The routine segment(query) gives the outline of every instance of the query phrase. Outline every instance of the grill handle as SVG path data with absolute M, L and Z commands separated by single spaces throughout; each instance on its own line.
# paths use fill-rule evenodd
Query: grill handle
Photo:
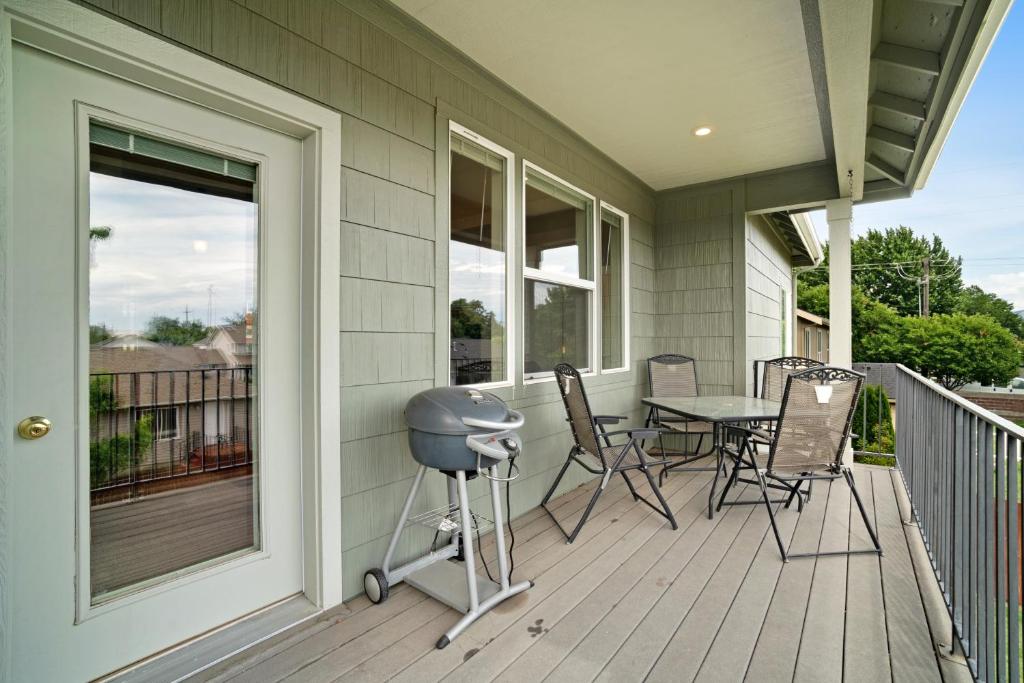
M 467 416 L 462 418 L 463 423 L 468 426 L 491 430 L 515 430 L 520 428 L 525 424 L 525 419 L 521 412 L 510 410 L 509 413 L 510 420 L 502 422 L 483 420 Z

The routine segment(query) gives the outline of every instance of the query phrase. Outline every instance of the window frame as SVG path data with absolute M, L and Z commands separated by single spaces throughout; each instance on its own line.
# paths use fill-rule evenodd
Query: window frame
M 520 193 L 522 205 L 521 216 L 518 225 L 520 230 L 519 245 L 524 258 L 521 270 L 517 275 L 522 281 L 524 289 L 526 279 L 552 284 L 587 290 L 589 298 L 589 329 L 587 349 L 587 368 L 579 369 L 581 376 L 596 376 L 597 352 L 599 345 L 600 328 L 598 318 L 598 290 L 596 273 L 599 236 L 598 230 L 600 206 L 596 196 L 584 190 L 524 158 L 522 162 Z M 589 280 L 559 275 L 525 266 L 526 242 L 526 196 L 527 176 L 531 171 L 582 196 L 592 204 L 590 232 L 592 247 L 588 251 L 589 265 L 593 279 Z M 554 372 L 537 373 L 529 375 L 525 373 L 526 319 L 525 292 L 519 305 L 523 323 L 523 334 L 522 349 L 524 370 L 522 384 L 527 385 L 555 381 Z
M 444 335 L 447 360 L 446 364 L 447 386 L 469 387 L 483 389 L 492 389 L 516 386 L 516 343 L 518 332 L 516 324 L 516 288 L 518 275 L 516 271 L 515 208 L 516 203 L 515 188 L 516 165 L 515 153 L 449 118 L 448 125 L 447 183 L 448 221 L 444 229 L 448 240 L 447 269 L 447 300 L 444 307 L 447 312 Z M 451 265 L 451 164 L 452 148 L 451 141 L 453 136 L 459 136 L 504 158 L 505 162 L 504 182 L 506 199 L 505 204 L 505 341 L 504 378 L 493 382 L 459 385 L 452 384 L 451 327 L 452 270 Z
M 601 374 L 611 374 L 627 372 L 631 369 L 631 350 L 630 346 L 631 320 L 631 288 L 630 235 L 629 214 L 602 200 L 599 204 L 598 213 L 608 211 L 619 217 L 622 222 L 621 231 L 623 243 L 622 248 L 622 285 L 623 289 L 622 304 L 623 362 L 622 366 L 611 368 L 603 368 L 603 335 L 598 341 L 598 347 L 597 356 Z M 595 242 L 595 262 L 599 266 L 601 262 L 600 226 L 601 218 L 599 214 L 598 219 L 598 233 Z M 603 297 L 603 290 L 599 289 L 598 296 Z M 604 311 L 602 306 L 599 312 L 603 315 Z
M 140 409 L 138 414 L 137 421 L 142 419 L 147 415 L 152 415 L 153 422 L 152 426 L 153 432 L 153 442 L 173 441 L 181 438 L 181 414 L 180 407 L 176 405 L 169 406 L 153 406 Z M 173 411 L 174 418 L 173 419 L 173 435 L 167 436 L 161 436 L 157 427 L 161 422 L 158 413 L 161 411 Z

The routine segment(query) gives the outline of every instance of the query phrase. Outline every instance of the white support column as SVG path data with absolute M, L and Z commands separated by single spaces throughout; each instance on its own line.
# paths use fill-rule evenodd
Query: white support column
M 829 364 L 834 366 L 852 367 L 852 306 L 851 237 L 852 203 L 849 197 L 826 201 L 826 217 L 829 229 L 829 309 L 830 331 Z

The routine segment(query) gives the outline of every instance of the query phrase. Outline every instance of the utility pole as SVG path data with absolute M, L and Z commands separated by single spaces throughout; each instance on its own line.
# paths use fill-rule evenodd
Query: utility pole
M 922 276 L 921 281 L 922 295 L 922 317 L 930 317 L 930 256 L 926 256 L 922 261 Z

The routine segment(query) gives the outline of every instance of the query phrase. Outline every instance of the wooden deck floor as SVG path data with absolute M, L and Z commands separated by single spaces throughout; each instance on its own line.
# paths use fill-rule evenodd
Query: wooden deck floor
M 920 538 L 916 527 L 904 525 L 907 501 L 898 476 L 886 469 L 858 467 L 858 486 L 880 533 L 885 555 L 781 561 L 763 506 L 729 507 L 710 521 L 705 515 L 709 473 L 673 473 L 664 489 L 681 527 L 676 532 L 648 508 L 631 500 L 621 479 L 614 480 L 576 542 L 569 546 L 539 508 L 516 520 L 515 579 L 534 578 L 536 587 L 482 618 L 445 650 L 434 650 L 435 641 L 458 617 L 457 613 L 408 586 L 399 585 L 383 605 L 371 605 L 364 596 L 202 673 L 200 680 L 237 681 L 543 681 L 711 681 L 970 680 L 965 667 L 936 656 L 933 637 L 943 640 L 941 618 L 929 608 L 929 591 L 937 591 L 932 573 L 911 561 Z M 784 509 L 779 516 L 783 533 L 795 551 L 866 547 L 868 539 L 843 481 L 826 490 L 822 485 L 803 514 Z M 577 516 L 591 491 L 588 484 L 556 500 L 559 518 Z M 494 551 L 485 537 L 486 552 Z
M 94 508 L 91 515 L 92 587 L 94 595 L 167 574 L 186 567 L 253 546 L 253 486 L 251 474 L 199 485 L 182 487 L 131 502 L 106 504 Z

